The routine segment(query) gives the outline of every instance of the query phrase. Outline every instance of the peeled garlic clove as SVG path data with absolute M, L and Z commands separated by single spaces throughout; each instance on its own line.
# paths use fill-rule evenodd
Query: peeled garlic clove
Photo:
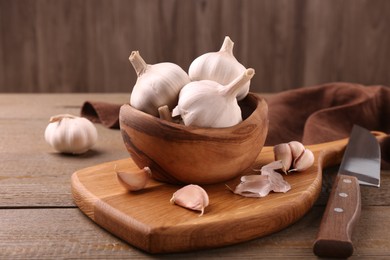
M 294 160 L 300 157 L 303 153 L 305 149 L 305 148 L 303 144 L 297 141 L 292 141 L 287 144 L 290 146 L 290 147 L 293 159 Z
M 190 65 L 188 73 L 191 81 L 210 80 L 215 81 L 222 85 L 226 85 L 242 74 L 246 69 L 235 57 L 233 54 L 233 50 L 234 42 L 229 38 L 231 37 L 226 36 L 222 45 L 218 52 L 212 52 L 206 53 L 196 58 Z M 239 91 L 236 96 L 238 100 L 242 100 L 248 94 L 250 85 L 250 81 L 248 81 Z
M 187 74 L 181 67 L 173 63 L 167 62 L 159 63 L 151 65 L 146 63 L 140 55 L 138 51 L 133 51 L 130 56 L 129 59 L 137 74 L 137 80 L 135 85 L 133 88 L 130 99 L 130 105 L 137 109 L 149 114 L 159 117 L 158 108 L 166 104 L 171 110 L 175 107 L 177 103 L 179 92 L 183 86 L 190 82 L 189 76 Z
M 289 171 L 304 171 L 313 165 L 314 161 L 314 155 L 311 150 L 307 149 L 305 149 L 301 156 L 295 159 L 293 163 L 293 169 Z
M 45 130 L 44 136 L 47 143 L 48 143 L 56 150 L 63 153 L 76 154 L 81 154 L 86 152 L 96 143 L 98 136 L 96 128 L 92 122 L 85 118 L 72 115 L 68 114 L 60 114 L 50 118 L 49 123 Z
M 293 158 L 291 149 L 289 144 L 285 143 L 280 143 L 282 144 L 275 145 L 273 149 L 274 151 L 274 155 L 275 161 L 281 160 L 283 164 L 284 169 L 282 170 L 285 172 L 289 170 L 292 164 Z
M 217 128 L 228 127 L 238 124 L 242 121 L 241 109 L 237 102 L 236 96 L 238 92 L 254 75 L 255 73 L 254 69 L 247 69 L 244 73 L 235 79 L 227 85 L 224 86 L 214 81 L 206 80 L 192 82 L 183 87 L 183 88 L 180 92 L 178 104 L 173 111 L 172 115 L 174 116 L 181 115 L 184 124 L 188 126 L 207 127 Z
M 142 189 L 146 187 L 147 184 L 151 177 L 151 171 L 149 167 L 143 167 L 145 168 L 138 170 L 140 171 L 128 172 L 117 172 L 115 168 L 114 170 L 116 171 L 118 180 L 124 187 L 130 191 L 137 191 Z
M 200 215 L 201 217 L 204 213 L 204 209 L 209 205 L 209 198 L 207 192 L 201 187 L 197 185 L 190 184 L 190 185 L 185 186 L 174 193 L 170 201 L 172 204 L 176 204 L 182 207 L 187 208 L 192 210 L 201 211 Z

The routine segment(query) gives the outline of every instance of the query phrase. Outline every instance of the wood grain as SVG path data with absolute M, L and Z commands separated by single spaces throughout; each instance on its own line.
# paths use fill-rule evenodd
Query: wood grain
M 268 107 L 266 102 L 262 97 L 250 92 L 245 99 L 240 103 L 240 107 L 243 112 L 243 121 L 235 126 L 220 128 L 212 128 L 190 127 L 180 124 L 165 121 L 138 110 L 127 104 L 122 106 L 119 113 L 120 128 L 125 145 L 136 165 L 140 168 L 149 167 L 157 180 L 177 184 L 209 184 L 222 182 L 237 177 L 237 174 L 251 166 L 256 159 L 264 144 L 268 131 Z
M 71 193 L 71 176 L 74 171 L 90 166 L 123 158 L 128 158 L 128 154 L 124 146 L 118 131 L 106 129 L 98 125 L 99 140 L 96 148 L 93 152 L 81 157 L 62 156 L 54 152 L 43 140 L 43 132 L 50 116 L 60 113 L 78 114 L 82 103 L 86 100 L 98 100 L 117 103 L 125 103 L 128 99 L 128 93 L 105 94 L 0 94 L 0 255 L 0 259 L 59 259 L 63 258 L 88 259 L 122 259 L 126 258 L 143 259 L 170 258 L 195 259 L 204 258 L 212 259 L 229 258 L 256 259 L 284 258 L 291 259 L 313 259 L 312 245 L 317 234 L 324 208 L 337 168 L 329 167 L 324 173 L 321 194 L 315 205 L 300 221 L 277 233 L 236 245 L 216 249 L 202 250 L 194 252 L 152 256 L 135 248 L 105 231 L 84 215 L 74 204 Z M 388 220 L 390 213 L 390 171 L 381 171 L 381 188 L 361 187 L 362 199 L 362 210 L 358 225 L 353 234 L 355 249 L 354 255 L 349 259 L 366 258 L 385 258 L 390 255 L 390 224 Z
M 331 257 L 346 258 L 350 257 L 353 253 L 352 233 L 359 220 L 361 209 L 361 197 L 359 183 L 358 179 L 353 176 L 347 176 L 338 174 L 328 201 L 315 243 L 314 242 L 313 250 L 316 255 L 320 257 Z M 347 199 L 341 196 L 342 193 L 347 194 Z M 336 209 L 341 209 L 341 211 L 336 211 Z
M 44 131 L 48 123 L 49 118 L 53 115 L 64 113 L 68 113 L 76 115 L 80 113 L 81 106 L 85 100 L 90 99 L 125 103 L 128 99 L 127 94 L 111 94 L 99 95 L 93 94 L 73 96 L 69 95 L 42 94 L 38 95 L 25 95 L 23 99 L 19 95 L 5 94 L 0 97 L 0 188 L 1 192 L 0 201 L 0 207 L 53 207 L 74 206 L 71 195 L 70 180 L 71 174 L 76 170 L 105 161 L 113 160 L 127 157 L 128 153 L 124 145 L 119 131 L 107 129 L 100 125 L 96 125 L 98 132 L 98 141 L 91 151 L 81 156 L 67 156 L 58 153 L 44 141 Z
M 254 259 L 284 258 L 289 259 L 313 259 L 312 246 L 313 240 L 318 229 L 323 211 L 323 207 L 315 207 L 299 221 L 290 227 L 272 235 L 228 247 L 185 253 L 168 254 L 153 256 L 142 251 L 138 250 L 100 228 L 77 209 L 4 209 L 0 210 L 0 227 L 1 231 L 0 236 L 0 257 L 4 259 L 57 259 L 61 258 L 96 259 L 147 259 L 166 258 L 197 259 L 201 258 L 214 259 L 220 259 L 220 257 Z M 365 206 L 354 234 L 356 241 L 356 253 L 349 259 L 372 258 L 384 258 L 390 255 L 390 233 L 382 231 L 390 229 L 388 218 L 390 211 L 389 207 L 373 206 Z
M 312 150 L 316 159 L 314 165 L 304 172 L 284 176 L 285 180 L 291 184 L 291 190 L 286 193 L 273 193 L 261 199 L 244 198 L 233 194 L 227 190 L 225 184 L 233 188 L 240 182 L 239 178 L 210 185 L 202 185 L 210 197 L 210 207 L 206 208 L 204 216 L 198 217 L 196 213 L 173 206 L 168 203 L 173 193 L 183 186 L 166 184 L 161 182 L 154 181 L 143 190 L 138 192 L 129 192 L 118 182 L 114 168 L 118 171 L 134 171 L 139 169 L 131 158 L 101 164 L 76 171 L 72 176 L 72 193 L 76 203 L 82 211 L 99 225 L 133 245 L 151 253 L 161 253 L 186 251 L 225 246 L 264 236 L 280 230 L 292 224 L 302 217 L 313 205 L 320 193 L 322 184 L 322 169 L 327 166 L 334 165 L 340 162 L 347 139 L 307 147 Z M 273 147 L 264 147 L 252 168 L 256 169 L 274 160 Z M 247 169 L 241 175 L 254 174 L 252 169 Z
M 390 35 L 387 31 L 390 20 L 390 1 L 349 0 L 341 1 L 301 0 L 297 1 L 281 0 L 210 1 L 198 0 L 181 1 L 171 0 L 116 0 L 112 1 L 96 0 L 37 0 L 33 1 L 13 0 L 0 0 L 0 92 L 130 92 L 137 78 L 127 59 L 132 50 L 139 50 L 148 63 L 167 61 L 175 62 L 186 70 L 194 58 L 206 52 L 218 50 L 225 35 L 229 35 L 235 43 L 234 55 L 247 67 L 252 67 L 257 71 L 250 89 L 254 92 L 275 92 L 298 87 L 337 81 L 390 85 Z

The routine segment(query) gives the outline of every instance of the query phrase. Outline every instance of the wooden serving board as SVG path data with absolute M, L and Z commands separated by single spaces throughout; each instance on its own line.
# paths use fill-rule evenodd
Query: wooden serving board
M 143 190 L 136 192 L 129 192 L 122 187 L 118 181 L 114 169 L 116 164 L 116 171 L 129 171 L 138 169 L 131 158 L 105 163 L 77 171 L 72 176 L 72 193 L 75 202 L 84 213 L 100 226 L 134 246 L 151 253 L 179 252 L 224 246 L 245 241 L 267 235 L 285 228 L 300 219 L 312 206 L 320 194 L 322 182 L 322 171 L 324 167 L 340 163 L 348 139 L 306 147 L 313 151 L 316 159 L 314 165 L 305 172 L 293 173 L 283 177 L 291 184 L 291 190 L 286 193 L 271 193 L 263 198 L 247 198 L 234 194 L 226 188 L 226 184 L 233 188 L 239 183 L 239 178 L 223 183 L 212 185 L 203 186 L 209 195 L 210 203 L 203 216 L 199 216 L 199 212 L 189 210 L 170 203 L 171 195 L 182 186 L 177 186 L 153 181 Z M 264 165 L 272 161 L 274 157 L 272 147 L 264 147 L 253 167 L 259 169 Z M 243 174 L 256 174 L 250 168 Z

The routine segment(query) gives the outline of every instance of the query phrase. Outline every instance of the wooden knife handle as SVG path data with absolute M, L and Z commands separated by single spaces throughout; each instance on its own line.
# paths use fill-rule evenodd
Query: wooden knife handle
M 319 232 L 313 248 L 314 253 L 318 256 L 323 257 L 341 257 L 345 258 L 351 256 L 353 253 L 353 246 L 351 236 L 354 226 L 355 226 L 360 215 L 361 205 L 360 187 L 356 177 L 338 174 L 334 183 L 320 226 Z

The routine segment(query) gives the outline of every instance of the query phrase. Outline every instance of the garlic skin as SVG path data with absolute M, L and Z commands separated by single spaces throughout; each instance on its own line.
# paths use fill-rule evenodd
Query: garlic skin
M 92 122 L 85 118 L 67 114 L 60 114 L 50 118 L 49 123 L 45 130 L 44 136 L 47 143 L 49 144 L 56 150 L 63 153 L 76 154 L 81 154 L 87 152 L 96 142 L 98 137 L 96 128 Z
M 222 85 L 214 81 L 207 80 L 195 81 L 184 86 L 180 92 L 178 104 L 172 112 L 173 117 L 181 115 L 183 121 L 186 126 L 192 126 L 210 128 L 218 128 L 229 127 L 237 124 L 242 121 L 241 109 L 237 102 L 236 95 L 255 74 L 255 70 L 250 68 L 246 70 L 239 76 L 227 85 Z
M 200 215 L 201 217 L 204 213 L 204 209 L 209 205 L 209 198 L 207 192 L 201 187 L 197 185 L 191 184 L 186 186 L 185 186 L 175 192 L 170 200 L 171 204 L 176 204 L 185 208 L 191 209 L 192 210 L 201 211 Z
M 190 65 L 188 73 L 191 81 L 210 80 L 215 81 L 222 85 L 226 85 L 242 74 L 246 69 L 235 57 L 233 53 L 234 42 L 230 38 L 229 36 L 226 36 L 222 45 L 218 52 L 212 52 L 206 53 L 196 58 Z M 245 98 L 249 91 L 250 85 L 250 80 L 241 89 L 237 94 L 237 99 L 241 100 Z
M 262 172 L 261 174 L 245 175 L 241 177 L 241 183 L 237 185 L 234 191 L 229 188 L 231 190 L 236 194 L 246 197 L 264 197 L 268 195 L 272 191 L 277 192 L 281 192 L 285 193 L 291 189 L 291 187 L 289 183 L 283 179 L 282 175 L 275 171 L 284 168 L 284 165 L 279 161 L 275 161 L 263 166 L 260 170 L 254 170 Z
M 120 184 L 130 191 L 136 191 L 144 189 L 151 178 L 152 173 L 149 167 L 144 167 L 144 168 L 134 172 L 120 172 L 116 171 L 116 164 L 114 169 L 117 175 L 117 178 Z
M 165 105 L 172 109 L 177 103 L 179 93 L 182 87 L 190 82 L 190 79 L 186 72 L 179 66 L 173 63 L 167 62 L 159 63 L 152 65 L 147 64 L 140 55 L 138 51 L 133 51 L 130 56 L 129 59 L 137 74 L 137 81 L 133 88 L 130 98 L 130 105 L 139 110 L 154 116 L 159 116 L 158 108 Z

